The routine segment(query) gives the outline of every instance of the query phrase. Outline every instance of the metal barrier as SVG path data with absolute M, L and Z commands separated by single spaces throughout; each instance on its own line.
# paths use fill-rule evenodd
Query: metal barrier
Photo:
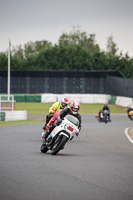
M 75 93 L 86 94 L 110 94 L 108 85 L 106 85 L 106 78 L 107 76 L 111 76 L 122 77 L 121 73 L 120 72 L 112 71 L 92 71 L 94 72 L 86 71 L 11 71 L 11 94 L 32 94 L 51 93 L 58 94 L 68 93 L 77 94 Z M 7 90 L 7 71 L 1 70 L 0 71 L 0 94 L 4 93 L 5 94 Z
M 0 95 L 0 112 L 3 111 L 12 111 L 16 108 L 15 107 L 14 95 L 9 95 L 11 96 L 5 95 Z

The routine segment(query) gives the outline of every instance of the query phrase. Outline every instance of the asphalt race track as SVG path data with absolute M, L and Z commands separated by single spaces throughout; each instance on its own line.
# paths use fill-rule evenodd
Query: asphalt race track
M 33 200 L 66 200 L 133 200 L 133 144 L 129 141 L 124 132 L 125 129 L 129 127 L 133 127 L 133 122 L 127 118 L 126 114 L 121 115 L 111 115 L 112 122 L 107 124 L 100 123 L 95 119 L 95 115 L 82 115 L 82 130 L 79 137 L 74 138 L 73 140 L 67 143 L 64 150 L 60 151 L 58 155 L 53 156 L 49 153 L 43 154 L 40 152 L 41 140 L 42 123 L 13 125 L 0 127 L 0 200 L 26 200 L 24 199 Z

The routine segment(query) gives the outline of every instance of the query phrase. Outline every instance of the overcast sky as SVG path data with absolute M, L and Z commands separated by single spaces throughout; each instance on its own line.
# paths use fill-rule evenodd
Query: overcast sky
M 133 0 L 0 0 L 0 52 L 8 50 L 8 42 L 10 37 L 12 46 L 23 45 L 29 41 L 46 40 L 53 43 L 53 44 L 57 43 L 59 38 L 62 34 L 64 32 L 69 34 L 73 29 L 73 26 L 79 26 L 81 31 L 85 31 L 88 35 L 91 34 L 96 34 L 96 41 L 99 45 L 102 50 L 106 50 L 107 38 L 112 35 L 116 44 L 119 49 L 124 54 L 128 52 L 129 56 L 133 57 Z

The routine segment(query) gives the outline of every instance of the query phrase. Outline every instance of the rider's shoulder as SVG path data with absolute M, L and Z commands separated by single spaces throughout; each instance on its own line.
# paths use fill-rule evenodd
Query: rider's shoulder
M 68 112 L 69 110 L 70 112 L 70 107 L 66 107 L 64 110 Z
M 57 101 L 58 102 L 53 103 L 52 106 L 53 107 L 57 106 L 61 103 Z

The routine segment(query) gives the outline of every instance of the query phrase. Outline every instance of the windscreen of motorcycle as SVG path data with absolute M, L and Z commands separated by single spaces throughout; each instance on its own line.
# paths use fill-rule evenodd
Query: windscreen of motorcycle
M 66 115 L 65 118 L 78 127 L 79 125 L 79 120 L 75 117 L 72 115 Z

